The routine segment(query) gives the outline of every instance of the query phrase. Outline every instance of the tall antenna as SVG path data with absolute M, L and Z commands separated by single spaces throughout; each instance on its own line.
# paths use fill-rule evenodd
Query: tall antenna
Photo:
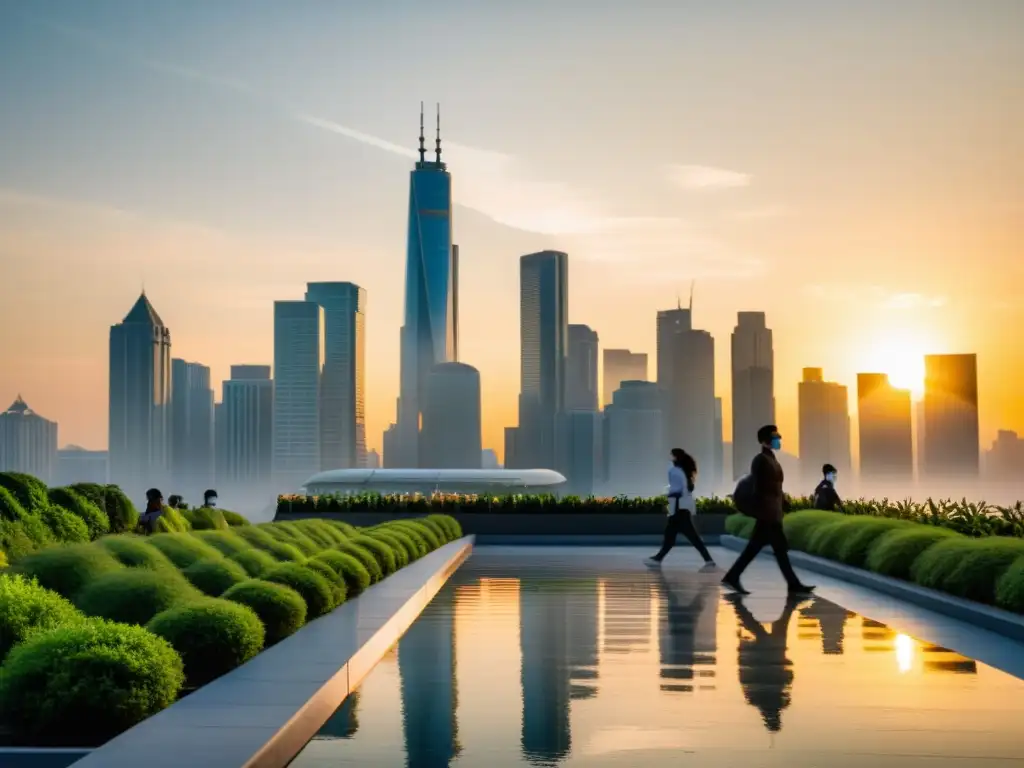
M 420 121 L 419 144 L 419 149 L 420 163 L 425 162 L 425 152 L 424 119 L 424 105 L 421 100 Z
M 692 279 L 690 289 L 689 306 L 689 310 L 692 315 L 693 305 L 693 298 L 694 292 L 695 280 Z
M 438 102 L 437 106 L 436 127 L 436 161 L 439 165 L 441 162 L 441 149 L 440 126 L 440 106 Z

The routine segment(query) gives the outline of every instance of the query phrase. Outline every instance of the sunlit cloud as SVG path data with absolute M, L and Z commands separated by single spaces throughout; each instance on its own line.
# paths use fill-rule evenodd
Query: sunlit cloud
M 713 190 L 739 188 L 749 186 L 751 182 L 751 175 L 731 170 L 713 167 L 696 165 L 669 165 L 666 170 L 667 175 L 670 182 L 686 190 Z
M 840 302 L 848 304 L 869 305 L 892 310 L 906 310 L 937 309 L 945 306 L 948 302 L 947 297 L 940 295 L 929 295 L 916 292 L 901 292 L 874 285 L 836 284 L 819 284 L 805 285 L 806 292 L 817 298 L 832 302 Z
M 733 211 L 725 215 L 728 218 L 741 221 L 751 221 L 775 219 L 791 216 L 795 213 L 794 209 L 790 206 L 779 204 L 772 204 Z

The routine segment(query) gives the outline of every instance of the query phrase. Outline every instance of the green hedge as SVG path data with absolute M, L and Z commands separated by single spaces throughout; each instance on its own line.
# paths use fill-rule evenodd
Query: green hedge
M 206 559 L 195 562 L 182 572 L 191 584 L 208 596 L 213 597 L 218 597 L 231 587 L 249 578 L 247 571 L 239 564 L 227 558 L 221 557 L 215 559 Z
M 234 585 L 222 595 L 223 599 L 233 601 L 249 607 L 257 614 L 265 627 L 265 642 L 268 647 L 295 633 L 305 623 L 307 611 L 306 603 L 298 592 L 285 585 L 256 579 L 251 579 Z
M 72 603 L 53 591 L 43 588 L 35 582 L 20 575 L 0 574 L 0 661 L 6 658 L 12 647 L 38 632 L 45 631 L 83 620 L 83 616 Z
M 282 584 L 296 591 L 306 603 L 308 619 L 315 619 L 331 611 L 336 605 L 336 593 L 328 579 L 316 571 L 297 563 L 282 563 L 261 577 L 266 581 Z
M 18 570 L 27 575 L 36 578 L 41 585 L 73 600 L 79 591 L 89 583 L 102 575 L 122 569 L 121 563 L 105 549 L 91 544 L 74 544 L 41 550 L 22 559 L 17 565 Z
M 184 604 L 198 599 L 200 594 L 178 571 L 169 569 L 153 570 L 146 568 L 125 568 L 98 577 L 79 591 L 74 602 L 87 615 L 128 624 L 144 625 L 158 614 L 174 606 Z
M 125 566 L 147 568 L 158 570 L 164 568 L 174 568 L 173 564 L 165 554 L 151 544 L 146 538 L 129 534 L 100 537 L 94 544 L 106 550 Z

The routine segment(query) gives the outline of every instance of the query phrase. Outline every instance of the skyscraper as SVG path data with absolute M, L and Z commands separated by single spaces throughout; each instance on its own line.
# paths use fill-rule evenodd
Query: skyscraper
M 422 416 L 421 453 L 421 467 L 437 469 L 479 469 L 481 465 L 481 393 L 480 376 L 477 369 L 464 363 L 450 362 L 435 366 L 427 378 Z
M 0 471 L 20 472 L 32 475 L 49 484 L 53 481 L 57 462 L 57 442 L 58 426 L 56 422 L 50 421 L 31 410 L 19 394 L 6 411 L 0 413 Z
M 317 303 L 301 301 L 276 301 L 274 305 L 274 374 L 273 449 L 272 470 L 277 491 L 295 491 L 311 476 L 320 470 L 320 440 L 319 393 L 323 352 L 323 311 Z
M 798 385 L 799 431 L 799 450 L 802 479 L 806 482 L 821 480 L 821 468 L 826 463 L 834 465 L 841 474 L 848 472 L 851 465 L 850 442 L 850 426 L 847 387 L 837 383 L 824 381 L 822 368 L 804 368 L 803 379 Z
M 434 365 L 454 360 L 457 353 L 456 283 L 457 279 L 457 251 L 452 242 L 451 178 L 441 157 L 440 118 L 438 114 L 435 160 L 427 162 L 421 105 L 419 160 L 411 173 L 410 182 L 404 321 L 400 336 L 401 358 L 400 390 L 395 447 L 400 456 L 385 458 L 389 466 L 419 467 L 419 430 L 426 379 Z
M 109 456 L 111 481 L 120 486 L 131 496 L 137 498 L 147 487 L 165 485 L 170 478 L 171 450 L 171 334 L 143 292 L 121 323 L 111 326 L 109 344 Z
M 647 381 L 648 357 L 646 353 L 635 353 L 625 349 L 605 349 L 603 355 L 604 377 L 602 395 L 602 406 L 606 406 L 612 403 L 614 393 L 620 386 L 623 381 Z
M 885 373 L 861 373 L 857 375 L 860 472 L 861 479 L 883 479 L 897 481 L 910 481 L 913 477 L 913 438 L 911 420 L 911 399 L 909 390 L 903 390 L 892 387 Z
M 568 329 L 568 341 L 566 395 L 566 410 L 597 411 L 599 406 L 598 399 L 598 349 L 599 343 L 598 334 L 587 325 L 569 324 Z
M 212 485 L 215 477 L 214 466 L 214 395 L 211 386 L 210 369 L 204 365 L 175 358 L 171 360 L 172 384 L 171 408 L 172 418 L 172 459 L 171 463 L 174 492 L 185 494 L 186 498 L 194 499 L 201 498 L 201 494 Z
M 349 282 L 308 283 L 305 299 L 320 305 L 324 311 L 324 355 L 320 399 L 320 469 L 361 468 L 365 462 L 366 443 L 365 430 L 365 318 L 366 296 L 365 290 Z
M 657 364 L 656 379 L 659 386 L 664 390 L 671 388 L 675 357 L 672 350 L 674 335 L 692 329 L 692 309 L 679 306 L 674 309 L 658 311 L 657 316 Z
M 625 381 L 615 394 L 613 403 L 605 411 L 605 456 L 610 493 L 648 496 L 663 493 L 666 482 L 666 459 L 664 451 L 665 440 L 663 426 L 662 394 L 657 385 L 651 382 Z
M 564 252 L 544 251 L 521 257 L 520 265 L 521 387 L 519 405 L 519 429 L 516 437 L 515 468 L 556 468 L 555 417 L 565 408 L 566 370 L 568 347 L 568 257 Z
M 739 312 L 737 324 L 732 334 L 732 396 L 733 400 L 732 443 L 733 477 L 737 479 L 749 472 L 750 463 L 759 450 L 756 437 L 757 430 L 762 426 L 775 422 L 773 337 L 771 329 L 767 328 L 765 312 Z
M 925 356 L 924 431 L 925 446 L 923 468 L 925 477 L 978 476 L 980 453 L 978 406 L 977 357 L 973 354 L 946 354 Z
M 222 467 L 218 474 L 218 483 L 230 489 L 257 489 L 269 487 L 272 477 L 273 447 L 274 387 L 270 365 L 232 365 L 230 371 L 230 379 L 222 382 Z
M 64 486 L 82 482 L 105 484 L 109 482 L 108 461 L 108 451 L 89 450 L 76 445 L 69 445 L 57 451 L 55 476 L 51 484 L 57 486 Z
M 592 496 L 598 484 L 604 480 L 603 443 L 603 417 L 600 412 L 592 410 L 566 410 L 557 416 L 557 442 L 559 453 L 557 469 L 567 478 L 566 493 L 583 497 Z

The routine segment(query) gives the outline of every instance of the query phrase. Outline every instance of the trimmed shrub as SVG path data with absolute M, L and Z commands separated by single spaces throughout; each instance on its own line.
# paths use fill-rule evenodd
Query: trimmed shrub
M 89 531 L 85 521 L 62 507 L 48 503 L 39 516 L 49 530 L 55 541 L 63 543 L 82 543 L 90 541 Z
M 228 557 L 243 567 L 249 576 L 254 577 L 258 577 L 276 567 L 279 563 L 273 556 L 262 550 L 254 548 L 250 548 L 249 550 L 231 555 Z
M 1024 556 L 1024 540 L 995 537 L 983 539 L 972 539 L 966 538 L 941 542 L 930 548 L 915 561 L 912 571 L 915 581 L 920 585 L 945 591 L 954 595 L 979 602 L 994 604 L 996 597 L 996 584 L 1018 557 Z
M 192 687 L 201 686 L 234 669 L 257 655 L 264 646 L 265 632 L 262 622 L 252 609 L 239 603 L 221 599 L 205 598 L 196 602 L 170 609 L 154 617 L 146 627 L 150 631 L 168 641 L 181 656 L 184 666 L 187 684 Z
M 6 660 L 0 680 L 0 714 L 19 742 L 33 746 L 95 746 L 103 743 L 170 705 L 176 700 L 184 679 L 182 659 L 166 641 L 139 627 L 92 619 L 37 634 L 13 649 Z
M 354 536 L 359 534 L 359 529 L 352 525 L 343 521 L 330 519 L 322 521 L 341 533 L 347 538 Z
M 404 535 L 412 545 L 413 551 L 410 555 L 410 561 L 421 558 L 433 550 L 427 536 L 421 527 L 411 521 L 392 521 L 381 526 L 388 531 Z
M 355 557 L 337 550 L 329 550 L 320 553 L 310 560 L 315 561 L 321 561 L 327 564 L 345 583 L 347 594 L 351 596 L 357 595 L 366 589 L 370 584 L 372 580 L 371 574 L 363 564 Z
M 996 604 L 1005 609 L 1024 614 L 1024 556 L 1017 558 L 998 580 L 996 587 Z
M 352 556 L 363 566 L 370 575 L 370 583 L 375 584 L 379 581 L 384 578 L 384 571 L 380 566 L 380 564 L 370 551 L 366 547 L 362 547 L 346 539 L 346 540 L 334 546 L 333 551 Z
M 836 551 L 836 556 L 839 561 L 847 565 L 860 568 L 864 567 L 870 550 L 875 541 L 884 535 L 895 530 L 904 530 L 915 527 L 915 523 L 889 518 L 859 517 L 853 519 L 855 525 L 846 529 L 845 538 L 840 542 Z
M 249 526 L 250 522 L 243 516 L 236 512 L 228 510 L 220 510 L 225 520 L 229 527 Z
M 871 544 L 865 563 L 868 570 L 886 576 L 907 580 L 912 578 L 911 569 L 918 558 L 931 547 L 939 542 L 955 539 L 959 540 L 965 538 L 951 530 L 918 524 L 905 530 L 893 530 L 882 535 Z
M 397 567 L 402 568 L 408 565 L 415 557 L 415 545 L 400 532 L 380 527 L 366 529 L 366 535 L 387 545 L 394 554 Z
M 118 486 L 110 484 L 103 487 L 103 507 L 108 517 L 111 533 L 119 533 L 134 532 L 138 524 L 139 514 L 130 500 Z M 72 485 L 73 489 L 78 487 Z
M 382 572 L 382 576 L 388 576 L 400 568 L 398 556 L 393 548 L 384 541 L 362 533 L 352 538 L 349 543 L 358 546 L 371 554 L 378 564 Z M 341 551 L 350 551 L 340 546 Z
M 725 530 L 727 534 L 741 538 L 749 539 L 756 521 L 751 517 L 736 513 L 728 516 L 725 521 Z
M 79 591 L 96 579 L 106 574 L 123 569 L 122 565 L 105 549 L 89 544 L 72 544 L 52 547 L 31 554 L 19 561 L 18 569 L 27 576 L 36 578 L 40 585 L 73 600 Z
M 810 537 L 822 525 L 828 522 L 834 522 L 846 518 L 840 513 L 817 510 L 804 510 L 784 515 L 783 522 L 784 530 L 791 549 L 808 551 Z
M 293 545 L 306 557 L 318 553 L 322 548 L 313 540 L 304 534 L 291 523 L 263 523 L 256 526 L 268 533 L 280 542 Z
M 216 559 L 197 561 L 183 571 L 184 575 L 191 584 L 207 595 L 213 597 L 218 597 L 232 586 L 248 579 L 248 572 L 238 563 L 223 556 Z
M 443 543 L 443 537 L 435 533 L 429 526 L 424 523 L 422 519 L 417 519 L 413 520 L 409 520 L 395 521 L 389 525 L 406 531 L 415 539 L 422 540 L 426 547 L 421 556 L 440 548 Z
M 347 599 L 347 589 L 344 579 L 328 564 L 322 560 L 311 558 L 302 564 L 302 566 L 318 573 L 330 584 L 333 594 L 333 598 L 332 609 L 342 604 Z
M 155 525 L 155 531 L 159 533 L 184 533 L 191 530 L 191 524 L 182 511 L 164 505 L 162 514 L 157 519 Z
M 0 550 L 0 569 L 6 569 L 8 566 L 8 562 L 7 558 L 6 553 Z
M 80 590 L 74 603 L 87 615 L 128 624 L 144 625 L 156 615 L 171 607 L 199 599 L 200 595 L 178 571 L 172 569 L 152 570 L 144 568 L 125 568 L 99 577 Z
M 327 524 L 323 520 L 309 519 L 294 521 L 293 524 L 306 535 L 313 540 L 323 549 L 330 548 L 343 541 L 347 538 L 341 531 Z
M 294 633 L 305 623 L 307 611 L 306 603 L 298 592 L 286 585 L 255 579 L 249 579 L 233 586 L 222 595 L 222 599 L 248 606 L 257 614 L 265 629 L 265 645 L 269 647 Z
M 160 533 L 146 537 L 147 541 L 166 555 L 177 568 L 183 569 L 200 560 L 209 559 L 216 559 L 222 556 L 217 549 L 188 533 Z
M 193 530 L 218 530 L 225 531 L 229 527 L 223 512 L 219 509 L 206 507 L 189 510 L 184 510 L 183 514 L 190 524 Z
M 270 554 L 280 562 L 302 562 L 306 557 L 294 544 L 284 543 L 267 532 L 263 526 L 244 526 L 233 531 L 254 546 Z
M 14 562 L 36 550 L 41 548 L 52 542 L 51 534 L 39 517 L 26 515 L 23 519 L 14 521 L 6 519 L 0 519 L 0 548 L 7 554 L 10 561 Z
M 23 520 L 29 515 L 21 504 L 13 493 L 5 487 L 0 486 L 0 519 L 13 522 Z
M 230 531 L 216 530 L 193 530 L 192 535 L 221 552 L 224 556 L 232 556 L 238 553 L 251 551 L 254 547 L 244 539 Z
M 449 515 L 435 513 L 427 516 L 425 519 L 433 522 L 447 533 L 447 541 L 453 541 L 463 536 L 461 526 L 455 518 Z
M 312 620 L 329 612 L 334 606 L 335 592 L 332 586 L 325 577 L 313 570 L 297 563 L 281 563 L 263 576 L 264 580 L 288 586 L 298 592 L 305 602 L 307 607 L 307 619 Z
M 84 620 L 83 616 L 69 600 L 20 575 L 2 574 L 0 578 L 0 662 L 5 658 L 13 646 L 38 632 L 45 631 Z
M 41 514 L 49 505 L 46 485 L 36 478 L 27 474 L 16 472 L 0 472 L 0 486 L 9 491 L 25 511 L 30 514 Z
M 64 487 L 48 489 L 48 498 L 51 503 L 61 506 L 80 518 L 86 525 L 90 540 L 94 540 L 108 533 L 110 529 L 109 520 L 101 508 L 85 496 L 70 488 Z
M 438 548 L 451 540 L 448 531 L 438 523 L 436 519 L 432 519 L 431 515 L 426 517 L 417 518 L 417 522 L 424 527 L 430 530 L 438 542 L 437 548 Z
M 842 517 L 837 520 L 831 520 L 815 526 L 807 540 L 805 551 L 810 554 L 830 560 L 838 560 L 838 551 L 845 540 L 856 528 L 859 521 L 853 517 Z
M 160 550 L 150 544 L 145 538 L 130 534 L 123 534 L 112 536 L 104 536 L 97 540 L 93 545 L 103 548 L 112 555 L 124 566 L 146 568 L 154 570 L 167 569 L 173 569 L 174 565 Z

